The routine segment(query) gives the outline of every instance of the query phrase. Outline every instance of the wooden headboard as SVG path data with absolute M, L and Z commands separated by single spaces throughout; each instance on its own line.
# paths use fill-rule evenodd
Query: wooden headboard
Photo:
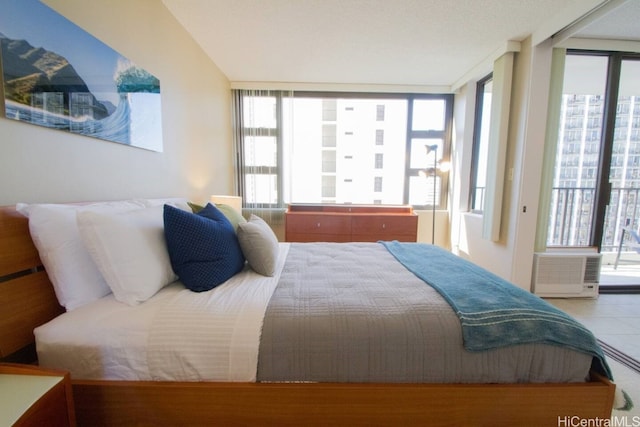
M 33 329 L 61 314 L 64 310 L 58 303 L 54 293 L 52 284 L 43 268 L 37 251 L 29 235 L 28 220 L 16 211 L 14 206 L 0 207 L 0 361 L 24 362 L 29 363 L 35 361 L 35 350 Z

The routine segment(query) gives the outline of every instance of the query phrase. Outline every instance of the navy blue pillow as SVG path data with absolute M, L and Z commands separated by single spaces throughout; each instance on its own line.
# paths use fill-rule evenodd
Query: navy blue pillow
M 164 205 L 164 231 L 172 267 L 174 271 L 185 286 L 193 291 L 200 292 L 209 290 L 224 282 L 244 268 L 245 260 L 233 226 L 225 216 L 216 207 L 209 203 L 206 207 L 196 214 L 191 213 L 168 205 Z

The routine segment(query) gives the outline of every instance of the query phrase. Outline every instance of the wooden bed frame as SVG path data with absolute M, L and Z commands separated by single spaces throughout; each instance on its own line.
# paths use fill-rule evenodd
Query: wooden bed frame
M 517 425 L 558 426 L 561 421 L 576 417 L 583 419 L 610 418 L 614 398 L 615 384 L 593 372 L 591 382 L 572 384 L 365 384 L 299 383 L 292 384 L 258 383 L 107 381 L 72 380 L 76 417 L 79 425 L 266 425 L 404 425 Z M 57 301 L 51 284 L 41 265 L 37 251 L 29 235 L 27 219 L 16 212 L 14 207 L 0 207 L 0 361 L 35 363 L 33 329 L 63 312 Z

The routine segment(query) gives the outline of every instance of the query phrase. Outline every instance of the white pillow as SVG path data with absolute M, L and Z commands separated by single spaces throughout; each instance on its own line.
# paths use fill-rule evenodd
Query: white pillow
M 81 238 L 117 300 L 130 305 L 136 305 L 147 300 L 167 284 L 177 280 L 171 266 L 164 235 L 163 214 L 163 206 L 158 206 L 112 215 L 93 212 L 79 212 L 77 218 Z
M 192 212 L 191 208 L 188 204 L 188 200 L 184 198 L 159 198 L 155 199 L 137 199 L 137 201 L 141 202 L 147 207 L 163 206 L 163 205 L 167 204 L 173 207 L 175 207 L 188 212 Z
M 69 311 L 96 300 L 110 293 L 110 289 L 86 249 L 81 239 L 76 220 L 76 213 L 81 211 L 102 212 L 120 212 L 135 209 L 139 209 L 145 205 L 141 203 L 129 200 L 81 205 L 47 204 L 30 204 L 18 203 L 15 208 L 21 213 L 29 218 L 29 227 L 31 236 L 38 251 L 42 262 L 53 285 L 58 302 Z

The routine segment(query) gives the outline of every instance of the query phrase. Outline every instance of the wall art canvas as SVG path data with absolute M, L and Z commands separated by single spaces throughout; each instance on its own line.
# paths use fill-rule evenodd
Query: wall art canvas
M 38 0 L 0 0 L 0 37 L 1 47 L 0 62 L 4 100 L 4 113 L 6 118 L 93 137 L 155 151 L 162 151 L 161 97 L 159 80 Z

